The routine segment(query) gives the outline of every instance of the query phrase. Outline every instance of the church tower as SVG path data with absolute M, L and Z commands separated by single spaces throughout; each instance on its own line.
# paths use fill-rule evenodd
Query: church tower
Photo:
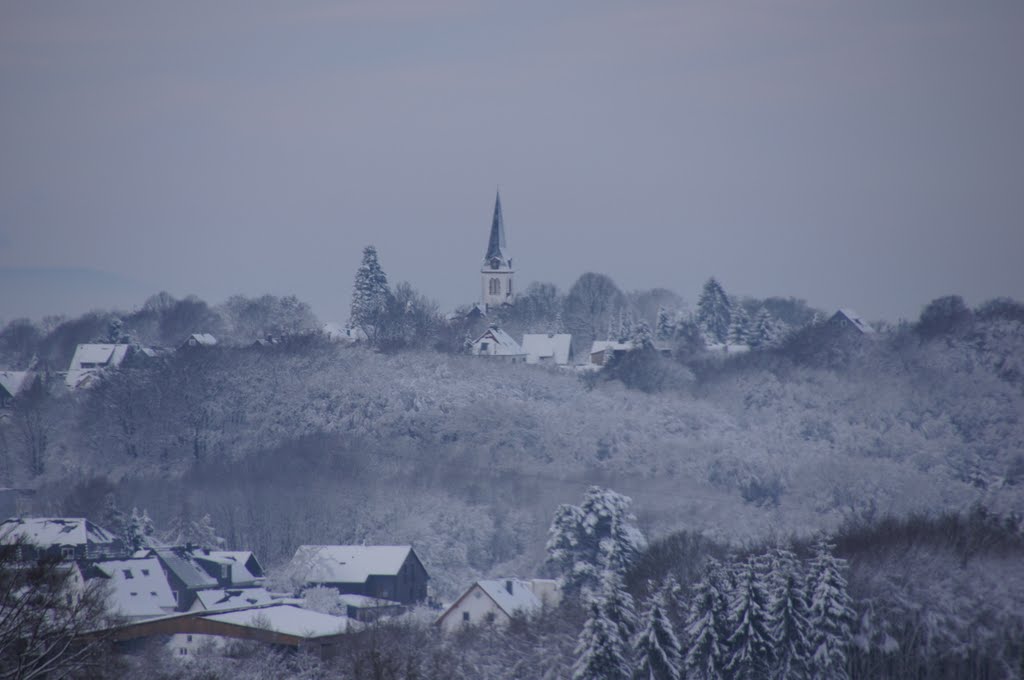
M 506 244 L 502 212 L 499 192 L 496 196 L 496 200 L 488 244 L 481 271 L 482 293 L 481 301 L 485 309 L 496 307 L 513 301 L 513 278 L 514 272 Z

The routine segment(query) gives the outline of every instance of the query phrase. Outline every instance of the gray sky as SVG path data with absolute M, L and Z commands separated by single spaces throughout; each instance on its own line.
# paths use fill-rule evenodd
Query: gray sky
M 159 289 L 219 301 L 233 293 L 296 293 L 325 320 L 344 320 L 362 245 L 375 243 L 391 281 L 407 280 L 447 308 L 476 299 L 496 184 L 501 186 L 508 239 L 521 281 L 546 280 L 566 288 L 584 270 L 607 272 L 625 289 L 667 286 L 693 301 L 703 280 L 713 274 L 734 294 L 795 295 L 821 307 L 852 306 L 869 318 L 915 317 L 924 303 L 942 294 L 961 293 L 972 304 L 996 295 L 1024 295 L 1024 2 L 782 0 L 778 2 L 480 2 L 436 0 L 325 2 L 2 2 L 0 6 L 0 318 L 136 303 Z

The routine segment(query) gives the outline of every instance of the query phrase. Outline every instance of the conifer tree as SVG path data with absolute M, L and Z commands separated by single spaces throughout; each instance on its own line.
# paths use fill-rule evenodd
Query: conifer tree
M 666 342 L 672 339 L 675 332 L 675 324 L 667 310 L 663 307 L 659 306 L 656 319 L 655 336 L 658 341 Z
M 377 330 L 381 326 L 387 312 L 391 295 L 386 276 L 380 265 L 375 246 L 369 245 L 364 248 L 361 264 L 356 273 L 351 304 L 350 323 L 363 329 L 373 343 L 377 342 Z
M 821 679 L 844 680 L 848 677 L 846 650 L 851 638 L 851 624 L 854 618 L 852 603 L 847 591 L 847 583 L 844 573 L 847 567 L 845 560 L 833 556 L 833 546 L 820 541 L 810 567 L 809 589 L 811 594 L 809 619 L 813 643 L 812 677 Z
M 705 566 L 701 579 L 696 584 L 686 620 L 685 634 L 688 642 L 684 663 L 686 678 L 694 680 L 725 680 L 725 643 L 728 630 L 728 597 L 725 588 L 727 584 L 722 564 L 711 558 Z
M 140 513 L 138 508 L 133 508 L 130 517 L 127 521 L 123 537 L 128 548 L 132 551 L 136 551 L 151 546 L 154 532 L 154 527 L 152 521 L 145 510 Z
M 632 334 L 629 339 L 632 344 L 634 349 L 648 349 L 653 348 L 653 337 L 650 328 L 646 322 L 640 321 L 632 327 Z
M 668 616 L 666 600 L 666 589 L 662 588 L 653 593 L 642 618 L 641 629 L 634 642 L 634 656 L 636 660 L 635 680 L 680 680 L 682 671 L 682 653 L 680 644 Z
M 752 325 L 748 338 L 748 343 L 751 348 L 756 348 L 761 349 L 770 347 L 775 345 L 777 341 L 777 327 L 768 310 L 762 307 L 755 316 Z
M 576 661 L 573 668 L 573 680 L 628 680 L 631 676 L 631 665 L 629 659 L 629 638 L 623 622 L 624 617 L 629 617 L 621 609 L 626 604 L 631 604 L 631 599 L 621 586 L 621 579 L 613 572 L 608 571 L 603 575 L 601 591 L 588 595 L 588 617 L 579 636 L 576 652 Z
M 730 323 L 727 338 L 728 345 L 743 345 L 748 344 L 748 327 L 750 323 L 749 317 L 742 305 L 738 303 L 731 304 Z
M 787 551 L 778 551 L 773 556 L 772 562 L 774 581 L 774 591 L 769 615 L 770 629 L 775 651 L 772 678 L 779 680 L 807 680 L 810 676 L 810 662 L 813 651 L 809 615 L 809 604 L 804 575 L 795 556 Z
M 766 586 L 754 560 L 749 558 L 737 571 L 737 582 L 730 600 L 729 618 L 733 628 L 728 641 L 728 655 L 726 669 L 734 680 L 759 680 L 765 677 L 771 667 L 772 655 L 772 640 L 768 625 L 768 596 Z
M 711 277 L 704 285 L 698 300 L 697 322 L 710 343 L 726 343 L 731 319 L 731 304 L 723 288 L 715 278 Z

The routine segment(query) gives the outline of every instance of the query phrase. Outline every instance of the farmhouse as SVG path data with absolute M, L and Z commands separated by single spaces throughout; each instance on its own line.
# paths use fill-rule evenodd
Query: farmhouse
M 526 362 L 530 364 L 543 364 L 563 366 L 570 364 L 573 358 L 571 346 L 572 334 L 560 334 L 548 333 L 546 334 L 523 334 L 522 349 L 526 355 Z
M 163 616 L 174 612 L 176 604 L 171 590 L 158 560 L 154 558 L 110 560 L 96 562 L 84 568 L 84 576 L 87 581 L 97 578 L 101 579 L 107 584 L 108 600 L 108 610 L 115 615 L 131 620 L 144 619 Z
M 843 331 L 851 331 L 863 335 L 873 335 L 876 331 L 868 324 L 853 310 L 848 308 L 844 308 L 837 311 L 826 323 L 830 328 Z
M 408 604 L 421 602 L 426 599 L 428 574 L 411 546 L 324 546 L 306 545 L 298 548 L 288 568 L 292 580 L 300 590 L 311 587 L 322 586 L 333 588 L 343 594 L 356 594 Z
M 448 633 L 465 626 L 482 624 L 505 625 L 516 615 L 528 615 L 539 611 L 545 603 L 553 605 L 557 603 L 560 592 L 556 580 L 538 579 L 529 581 L 516 579 L 478 580 L 470 588 L 442 613 L 435 623 Z
M 27 561 L 49 557 L 58 558 L 67 561 L 118 558 L 125 556 L 124 543 L 113 534 L 84 518 L 12 518 L 0 523 L 0 545 L 8 545 L 23 539 L 28 545 L 20 546 L 20 559 Z
M 471 344 L 471 353 L 475 356 L 494 358 L 512 363 L 525 363 L 527 356 L 522 347 L 510 336 L 493 323 L 477 338 Z
M 65 383 L 68 388 L 86 387 L 100 370 L 120 366 L 128 353 L 129 345 L 125 344 L 92 344 L 79 344 L 76 349 L 65 378 Z
M 30 387 L 34 379 L 34 373 L 27 371 L 0 371 L 0 408 L 5 408 L 10 406 L 14 398 Z

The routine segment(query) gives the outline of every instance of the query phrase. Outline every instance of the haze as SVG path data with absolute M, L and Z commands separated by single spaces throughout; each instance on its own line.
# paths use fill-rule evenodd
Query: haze
M 669 287 L 693 302 L 704 279 L 715 274 L 732 294 L 795 295 L 823 308 L 854 306 L 868 319 L 914 317 L 930 299 L 955 292 L 972 304 L 997 295 L 1024 297 L 1024 78 L 1024 4 L 1017 2 L 644 2 L 367 2 L 337 3 L 2 3 L 0 22 L 0 319 L 136 304 L 158 289 L 218 301 L 233 293 L 295 293 L 327 321 L 347 319 L 352 278 L 364 244 L 375 243 L 391 281 L 408 280 L 447 309 L 476 298 L 496 185 L 501 185 L 508 239 L 521 282 L 552 281 L 565 289 L 585 270 L 608 273 L 625 289 Z

